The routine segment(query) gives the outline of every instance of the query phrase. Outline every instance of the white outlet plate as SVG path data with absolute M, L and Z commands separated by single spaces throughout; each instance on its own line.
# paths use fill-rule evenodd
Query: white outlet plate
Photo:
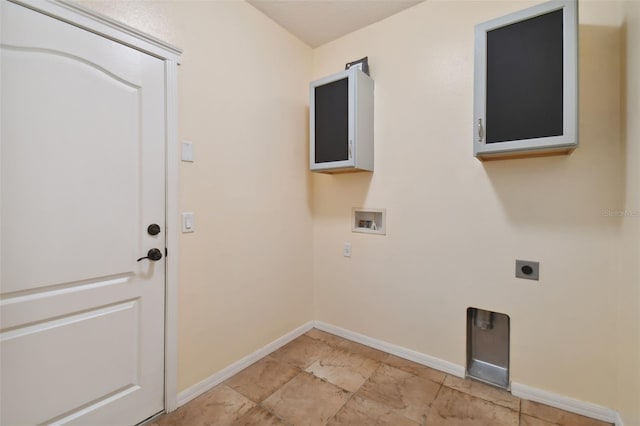
M 348 242 L 345 242 L 343 246 L 343 256 L 346 257 L 351 257 L 352 251 L 352 244 Z

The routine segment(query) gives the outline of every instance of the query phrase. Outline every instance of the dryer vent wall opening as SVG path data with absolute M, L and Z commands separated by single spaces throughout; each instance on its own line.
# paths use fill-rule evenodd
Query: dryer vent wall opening
M 467 312 L 467 352 L 466 377 L 487 383 L 508 390 L 510 385 L 509 364 L 510 319 L 508 315 L 472 307 L 468 307 Z

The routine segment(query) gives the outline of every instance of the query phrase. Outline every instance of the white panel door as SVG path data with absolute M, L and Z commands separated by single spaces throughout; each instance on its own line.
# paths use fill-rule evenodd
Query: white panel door
M 165 252 L 165 119 L 164 64 L 161 60 L 72 25 L 9 2 L 1 0 L 0 115 L 0 183 L 1 187 L 0 234 L 0 424 L 7 425 L 50 424 L 133 425 L 164 409 L 164 323 L 165 259 L 135 261 L 155 247 Z M 149 224 L 159 224 L 161 232 L 154 236 L 146 231 Z

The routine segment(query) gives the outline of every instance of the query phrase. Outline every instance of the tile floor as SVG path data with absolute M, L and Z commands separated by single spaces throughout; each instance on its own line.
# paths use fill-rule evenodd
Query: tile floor
M 313 329 L 172 413 L 159 418 L 152 424 L 160 426 L 181 425 L 188 426 L 261 425 L 368 425 L 410 426 L 423 425 L 462 426 L 470 425 L 507 426 L 604 426 L 606 423 L 514 397 L 510 393 L 479 383 L 458 378 L 318 330 Z

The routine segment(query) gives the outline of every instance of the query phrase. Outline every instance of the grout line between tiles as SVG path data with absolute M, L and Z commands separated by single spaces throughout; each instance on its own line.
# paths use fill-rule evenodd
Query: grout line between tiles
M 444 379 L 443 382 L 439 384 L 439 387 L 437 392 L 433 399 L 430 403 L 427 411 L 424 416 L 423 426 L 427 426 L 427 420 L 434 403 L 435 403 L 443 389 L 444 385 Z
M 356 392 L 352 392 L 348 399 L 346 400 L 342 406 L 338 409 L 334 415 L 329 418 L 325 423 L 325 425 L 329 424 L 346 406 L 356 394 Z
M 268 412 L 281 421 L 287 426 L 296 426 L 291 423 L 290 423 L 280 416 L 268 408 L 262 405 L 262 403 L 261 403 L 256 406 L 262 407 L 261 408 Z
M 259 403 L 257 405 L 264 409 L 266 411 L 270 413 L 288 426 L 296 426 L 285 419 L 277 414 L 273 411 L 267 407 L 263 405 L 266 400 L 277 392 L 284 387 L 294 379 L 304 372 L 294 367 L 299 372 L 286 382 L 279 386 Z M 278 360 L 274 359 L 276 361 L 283 364 L 291 367 L 291 365 L 285 362 L 282 362 Z

